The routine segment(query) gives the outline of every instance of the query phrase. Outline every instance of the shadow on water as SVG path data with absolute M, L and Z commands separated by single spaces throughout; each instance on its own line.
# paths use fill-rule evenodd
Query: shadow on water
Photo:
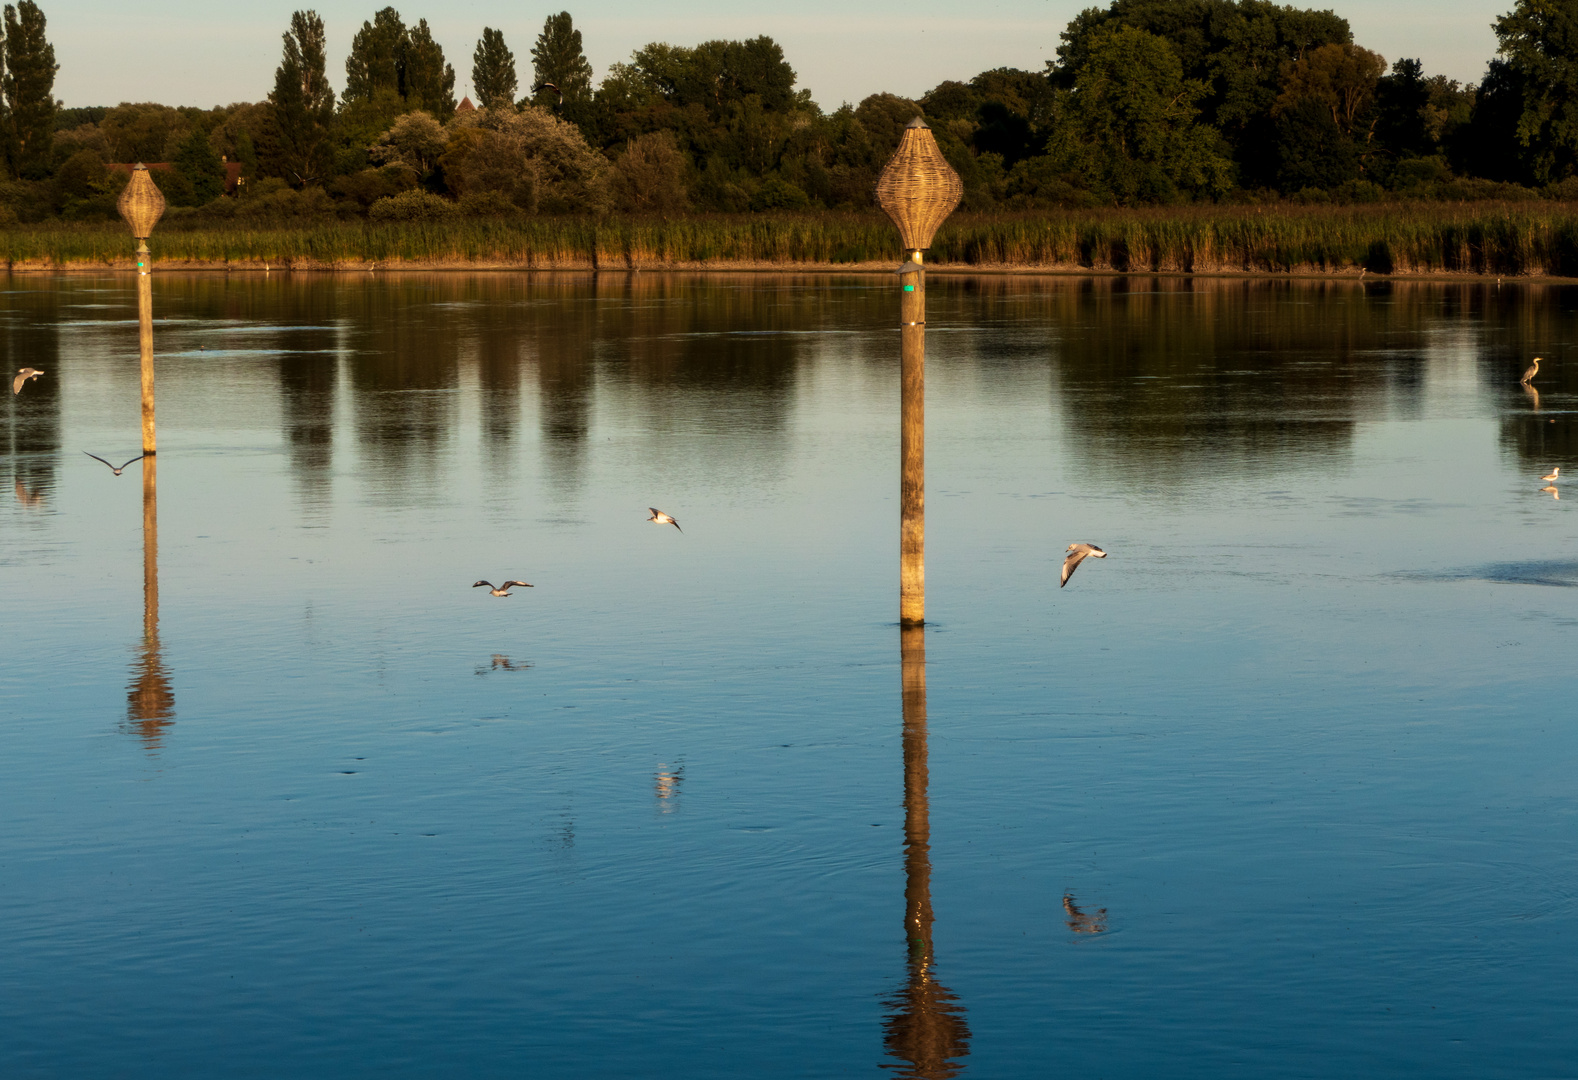
M 143 482 L 144 598 L 142 638 L 138 657 L 133 666 L 132 678 L 127 691 L 127 723 L 139 734 L 149 752 L 159 750 L 164 730 L 174 722 L 175 700 L 169 672 L 164 662 L 159 634 L 159 590 L 157 500 L 157 457 L 146 457 L 141 461 Z
M 1578 560 L 1564 561 L 1537 561 L 1497 563 L 1437 573 L 1409 573 L 1396 575 L 1404 580 L 1427 581 L 1482 581 L 1494 583 L 1532 585 L 1556 587 L 1578 587 Z
M 902 1064 L 884 1063 L 882 1067 L 896 1071 L 899 1076 L 921 1080 L 942 1080 L 960 1075 L 964 1067 L 957 1059 L 968 1056 L 971 1033 L 956 995 L 936 980 L 930 881 L 928 732 L 924 626 L 900 628 L 902 696 L 905 827 L 905 934 L 907 946 L 907 975 L 904 985 L 883 1002 L 890 1011 L 884 1022 L 886 1054 Z

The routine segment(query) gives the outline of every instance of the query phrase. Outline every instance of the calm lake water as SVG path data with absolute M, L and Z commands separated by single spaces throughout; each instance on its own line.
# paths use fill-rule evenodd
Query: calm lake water
M 928 304 L 928 627 L 902 639 L 897 621 L 897 283 L 892 277 L 731 275 L 167 275 L 155 277 L 159 441 L 156 546 L 145 547 L 142 465 L 110 473 L 140 445 L 134 280 L 125 276 L 9 276 L 0 310 L 0 367 L 46 369 L 0 412 L 0 1073 L 7 1077 L 849 1077 L 1567 1077 L 1578 1059 L 1577 520 L 1538 477 L 1578 465 L 1578 289 L 1527 285 L 933 276 Z M 1062 548 L 1076 540 L 1107 549 L 1059 590 Z M 498 600 L 470 583 L 512 577 L 535 585 Z M 1546 357 L 1536 397 L 1516 383 L 1531 356 Z M 649 505 L 672 512 L 685 531 L 646 523 Z

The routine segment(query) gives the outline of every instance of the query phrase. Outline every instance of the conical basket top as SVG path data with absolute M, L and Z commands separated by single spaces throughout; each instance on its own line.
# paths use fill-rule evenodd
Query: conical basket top
M 147 239 L 164 211 L 166 205 L 164 197 L 153 181 L 145 165 L 138 163 L 133 169 L 130 181 L 119 197 L 117 205 L 121 215 L 131 227 L 134 238 L 141 240 Z
M 904 131 L 898 148 L 879 176 L 875 189 L 877 201 L 899 229 L 905 251 L 928 249 L 937 230 L 962 199 L 963 183 L 943 156 L 929 127 L 918 116 Z

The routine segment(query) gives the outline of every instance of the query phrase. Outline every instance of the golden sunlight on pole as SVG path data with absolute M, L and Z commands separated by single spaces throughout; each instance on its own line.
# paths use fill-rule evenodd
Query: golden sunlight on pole
M 963 184 L 944 158 L 929 127 L 917 116 L 905 129 L 898 148 L 881 173 L 876 186 L 876 200 L 899 229 L 905 256 L 897 274 L 901 287 L 901 432 L 900 625 L 917 626 L 925 621 L 924 534 L 924 428 L 925 276 L 921 256 L 948 215 L 956 208 L 963 195 Z
M 145 165 L 139 163 L 133 169 L 130 181 L 118 200 L 118 210 L 131 228 L 134 238 L 138 239 L 137 258 L 138 279 L 139 337 L 141 372 L 142 448 L 146 455 L 156 454 L 151 281 L 151 256 L 146 242 L 165 207 L 164 197 L 152 180 Z
M 905 986 L 885 1004 L 892 1010 L 885 1022 L 887 1053 L 906 1063 L 900 1076 L 938 1080 L 955 1077 L 963 1070 L 957 1060 L 968 1055 L 971 1034 L 955 994 L 934 979 L 933 912 L 930 891 L 928 745 L 924 627 L 912 625 L 900 628 L 901 657 L 905 827 L 905 932 L 907 947 L 907 976 Z

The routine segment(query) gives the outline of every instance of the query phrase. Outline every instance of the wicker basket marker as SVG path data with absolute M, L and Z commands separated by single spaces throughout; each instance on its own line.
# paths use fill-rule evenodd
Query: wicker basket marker
M 119 197 L 117 205 L 118 211 L 131 227 L 134 239 L 147 240 L 166 207 L 165 198 L 153 181 L 145 165 L 138 163 L 133 169 L 130 181 Z
M 876 200 L 899 229 L 904 249 L 908 252 L 927 249 L 940 226 L 959 204 L 963 194 L 962 181 L 943 156 L 929 127 L 920 117 L 915 117 L 903 132 L 899 146 L 879 176 L 875 189 Z

